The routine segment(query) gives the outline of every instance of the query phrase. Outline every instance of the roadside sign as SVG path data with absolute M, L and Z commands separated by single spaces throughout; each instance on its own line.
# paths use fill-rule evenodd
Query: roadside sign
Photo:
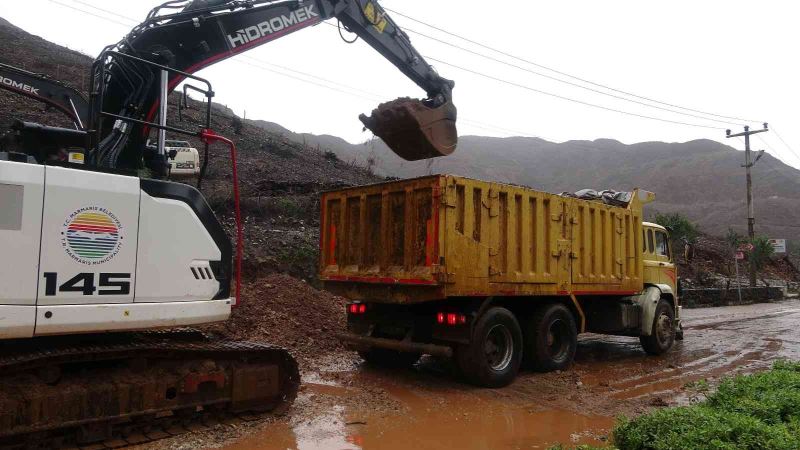
M 752 252 L 754 248 L 753 244 L 751 243 L 746 243 L 740 245 L 738 250 L 741 252 Z
M 785 253 L 787 252 L 786 241 L 785 239 L 769 239 L 769 242 L 773 247 L 775 253 Z
M 744 252 L 740 251 L 737 251 L 735 255 L 735 259 L 738 260 L 744 260 L 745 258 Z

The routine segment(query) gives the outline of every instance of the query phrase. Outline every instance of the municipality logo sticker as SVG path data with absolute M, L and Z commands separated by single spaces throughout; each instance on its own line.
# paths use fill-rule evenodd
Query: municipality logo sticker
M 110 211 L 101 207 L 92 206 L 79 209 L 68 216 L 62 227 L 61 235 L 62 245 L 66 253 L 75 261 L 88 265 L 96 265 L 108 262 L 118 254 L 123 242 L 123 228 L 117 217 Z

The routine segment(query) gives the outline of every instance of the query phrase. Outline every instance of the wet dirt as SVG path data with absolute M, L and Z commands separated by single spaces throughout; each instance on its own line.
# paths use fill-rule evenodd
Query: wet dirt
M 274 450 L 353 449 L 490 449 L 547 448 L 554 444 L 574 445 L 583 443 L 603 445 L 618 415 L 635 416 L 657 408 L 693 403 L 704 397 L 689 384 L 704 379 L 714 386 L 721 377 L 767 369 L 778 358 L 800 359 L 800 301 L 690 310 L 684 311 L 686 338 L 664 357 L 645 356 L 636 338 L 582 335 L 574 365 L 566 371 L 550 373 L 522 373 L 512 385 L 503 389 L 480 389 L 458 382 L 446 362 L 424 357 L 412 370 L 398 371 L 369 368 L 350 352 L 334 352 L 317 361 L 314 369 L 304 372 L 304 387 L 288 416 L 239 430 L 222 430 L 204 435 L 203 439 L 184 438 L 181 442 L 162 442 L 157 448 L 209 448 Z

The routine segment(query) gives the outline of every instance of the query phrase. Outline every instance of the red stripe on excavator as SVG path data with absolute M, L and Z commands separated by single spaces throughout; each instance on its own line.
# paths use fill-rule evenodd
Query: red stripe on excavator
M 436 285 L 439 283 L 435 280 L 413 279 L 378 278 L 365 277 L 330 275 L 321 278 L 325 281 L 341 281 L 365 283 L 380 284 L 396 284 L 419 285 Z
M 191 74 L 219 61 L 236 55 L 250 48 L 273 40 L 298 29 L 314 25 L 322 21 L 319 19 L 311 20 L 288 27 L 282 30 L 252 41 L 234 49 L 212 56 L 207 59 L 193 65 L 182 71 Z M 181 75 L 177 75 L 169 84 L 168 89 L 169 93 L 186 78 Z M 148 113 L 147 118 L 148 122 L 152 120 L 156 113 L 161 100 L 156 100 Z M 149 127 L 145 126 L 143 134 L 146 136 L 149 132 Z

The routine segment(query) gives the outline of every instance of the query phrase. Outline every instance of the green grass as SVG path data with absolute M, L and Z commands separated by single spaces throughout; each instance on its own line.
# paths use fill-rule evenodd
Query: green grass
M 800 449 L 800 363 L 777 362 L 771 370 L 761 373 L 724 379 L 714 393 L 709 394 L 706 401 L 692 406 L 664 409 L 630 420 L 621 418 L 613 430 L 612 439 L 616 449 L 623 450 L 676 450 L 689 449 L 738 450 L 796 450 Z M 578 447 L 582 450 L 589 450 L 593 447 Z

